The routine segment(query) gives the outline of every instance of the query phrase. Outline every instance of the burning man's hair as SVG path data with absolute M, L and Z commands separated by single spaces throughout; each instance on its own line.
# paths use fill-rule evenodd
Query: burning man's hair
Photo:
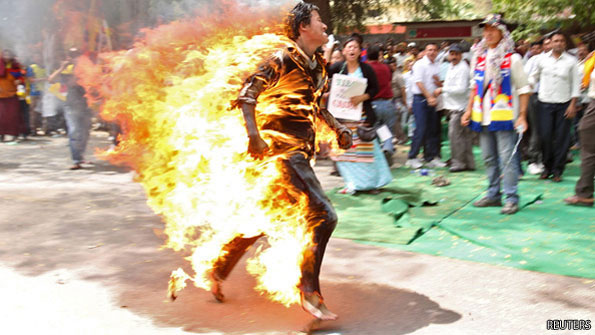
M 319 13 L 319 8 L 315 5 L 301 1 L 290 11 L 290 12 L 286 19 L 285 26 L 286 24 L 286 33 L 289 38 L 293 40 L 297 40 L 300 35 L 299 29 L 301 24 L 309 25 L 311 21 L 312 11 L 318 11 Z

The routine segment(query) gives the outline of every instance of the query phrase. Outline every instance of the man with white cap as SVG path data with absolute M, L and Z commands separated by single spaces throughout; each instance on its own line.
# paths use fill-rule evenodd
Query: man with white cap
M 501 212 L 503 214 L 515 214 L 519 209 L 519 197 L 517 192 L 519 175 L 518 165 L 514 156 L 515 143 L 518 137 L 516 131 L 522 134 L 527 129 L 526 112 L 531 88 L 524 70 L 521 56 L 514 53 L 514 42 L 500 14 L 490 14 L 479 26 L 484 28 L 483 38 L 474 48 L 474 55 L 471 66 L 472 75 L 470 96 L 466 111 L 461 120 L 461 124 L 465 126 L 469 125 L 471 129 L 480 133 L 480 145 L 489 183 L 487 195 L 472 205 L 480 207 L 502 206 L 501 195 L 503 190 L 506 200 Z

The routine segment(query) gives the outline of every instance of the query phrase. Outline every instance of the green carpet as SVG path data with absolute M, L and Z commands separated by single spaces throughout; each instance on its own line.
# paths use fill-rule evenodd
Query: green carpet
M 379 194 L 341 195 L 334 190 L 327 192 L 339 214 L 339 223 L 333 236 L 355 240 L 359 242 L 454 258 L 507 266 L 536 271 L 595 279 L 595 209 L 565 205 L 562 200 L 573 194 L 574 186 L 580 173 L 579 162 L 576 153 L 574 162 L 568 165 L 561 183 L 538 180 L 537 176 L 525 175 L 519 184 L 519 192 L 521 199 L 521 211 L 513 215 L 501 215 L 498 208 L 475 208 L 470 203 L 483 196 L 487 183 L 478 148 L 474 148 L 479 171 L 451 174 L 445 169 L 437 169 L 434 176 L 421 176 L 405 168 L 393 169 L 394 180 Z M 451 180 L 451 185 L 443 187 L 431 186 L 432 179 L 439 174 Z

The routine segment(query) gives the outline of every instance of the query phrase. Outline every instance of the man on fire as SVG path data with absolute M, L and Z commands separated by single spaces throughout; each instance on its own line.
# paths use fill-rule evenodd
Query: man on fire
M 278 52 L 260 66 L 257 71 L 246 80 L 235 103 L 242 111 L 249 139 L 248 152 L 255 159 L 278 157 L 283 167 L 283 171 L 293 188 L 293 192 L 306 196 L 308 200 L 307 224 L 313 233 L 312 249 L 304 251 L 304 259 L 301 269 L 300 291 L 302 308 L 319 320 L 333 320 L 338 317 L 326 308 L 322 298 L 319 281 L 319 274 L 326 246 L 337 222 L 337 216 L 309 162 L 315 152 L 315 120 L 321 117 L 336 134 L 339 146 L 344 149 L 352 145 L 352 132 L 336 120 L 327 110 L 320 107 L 323 93 L 328 89 L 328 78 L 323 58 L 317 49 L 328 41 L 326 32 L 327 27 L 321 20 L 318 7 L 301 1 L 291 11 L 287 19 L 287 35 L 295 43 Z M 238 236 L 224 247 L 225 254 L 215 264 L 209 275 L 212 282 L 211 291 L 218 301 L 223 301 L 221 284 L 245 252 L 261 235 L 248 238 Z M 255 106 L 260 100 L 277 106 L 274 112 L 267 111 L 267 116 L 258 123 L 258 112 Z M 287 94 L 287 86 L 292 87 L 291 94 Z

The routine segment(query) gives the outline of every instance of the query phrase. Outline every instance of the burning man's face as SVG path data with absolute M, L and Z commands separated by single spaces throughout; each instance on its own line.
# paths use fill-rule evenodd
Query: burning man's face
M 355 41 L 351 41 L 345 45 L 343 52 L 344 58 L 345 56 L 346 61 L 351 62 L 356 61 L 358 60 L 361 53 L 361 49 L 360 46 L 357 41 L 353 40 Z
M 318 11 L 312 11 L 311 16 L 310 25 L 304 25 L 302 30 L 300 34 L 305 36 L 314 41 L 315 41 L 317 46 L 320 46 L 328 42 L 328 37 L 326 33 L 327 26 L 323 23 Z

